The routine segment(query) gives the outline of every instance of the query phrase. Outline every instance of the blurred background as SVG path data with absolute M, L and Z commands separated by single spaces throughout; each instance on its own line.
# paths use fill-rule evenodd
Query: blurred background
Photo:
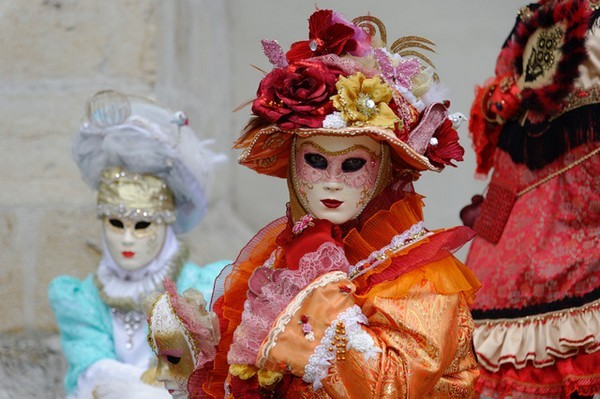
M 162 0 L 0 0 L 0 334 L 8 339 L 0 340 L 0 359 L 14 358 L 20 337 L 43 332 L 56 352 L 60 350 L 53 338 L 56 326 L 48 304 L 46 289 L 50 280 L 61 273 L 82 277 L 95 270 L 100 256 L 100 224 L 95 215 L 96 195 L 83 182 L 70 155 L 70 142 L 83 115 L 85 102 L 96 91 L 110 88 L 151 97 L 175 110 L 185 110 L 192 127 L 201 138 L 215 138 L 214 149 L 228 154 L 228 162 L 220 166 L 211 196 L 209 213 L 197 229 L 183 238 L 191 245 L 192 260 L 200 264 L 224 258 L 234 259 L 243 245 L 261 227 L 284 212 L 288 194 L 285 181 L 255 174 L 236 164 L 238 153 L 229 149 L 250 116 L 249 106 L 234 113 L 234 109 L 254 97 L 261 74 L 253 65 L 267 71 L 271 66 L 261 50 L 260 39 L 276 39 L 286 50 L 292 42 L 308 39 L 308 17 L 317 7 L 334 9 L 350 19 L 371 13 L 386 25 L 389 43 L 404 35 L 425 36 L 438 46 L 431 56 L 443 83 L 450 89 L 451 111 L 468 115 L 475 87 L 493 73 L 496 55 L 524 2 L 513 0 L 408 1 L 288 0 Z M 460 224 L 459 212 L 474 194 L 483 192 L 486 182 L 474 178 L 475 162 L 466 123 L 458 130 L 467 155 L 458 168 L 448 168 L 441 174 L 425 173 L 417 183 L 416 190 L 426 196 L 425 221 L 430 229 Z M 465 248 L 458 255 L 464 259 Z

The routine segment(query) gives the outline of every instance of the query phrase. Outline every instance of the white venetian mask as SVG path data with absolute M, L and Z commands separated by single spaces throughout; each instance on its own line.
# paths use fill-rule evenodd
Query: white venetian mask
M 166 294 L 163 294 L 156 303 L 152 312 L 150 322 L 150 335 L 151 343 L 158 359 L 156 375 L 156 379 L 164 384 L 165 387 L 174 399 L 187 399 L 189 396 L 187 386 L 189 378 L 195 368 L 195 362 L 191 347 L 186 337 L 184 329 L 174 313 L 172 309 Z
M 381 161 L 383 148 L 381 144 L 367 136 L 346 137 L 317 135 L 306 138 L 297 138 L 295 145 L 295 153 L 292 166 L 294 190 L 304 208 L 318 218 L 328 220 L 335 224 L 342 224 L 357 217 L 372 198 L 377 186 L 380 175 Z
M 150 264 L 158 255 L 161 251 L 166 238 L 167 228 L 167 224 L 148 221 L 137 220 L 133 220 L 129 218 L 105 217 L 103 220 L 103 227 L 104 235 L 107 247 L 110 254 L 119 267 L 128 271 L 133 271 L 138 270 Z

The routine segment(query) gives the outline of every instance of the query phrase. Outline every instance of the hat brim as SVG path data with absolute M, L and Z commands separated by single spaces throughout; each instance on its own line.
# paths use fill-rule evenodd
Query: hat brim
M 316 135 L 324 135 L 344 137 L 361 136 L 368 136 L 378 141 L 387 143 L 391 150 L 391 155 L 395 165 L 401 168 L 423 171 L 429 170 L 438 172 L 442 169 L 436 167 L 429 162 L 428 158 L 413 150 L 408 144 L 396 137 L 391 130 L 374 126 L 354 127 L 347 127 L 338 129 L 328 128 L 300 128 L 288 130 L 282 129 L 276 125 L 271 125 L 249 132 L 250 139 L 238 159 L 238 163 L 247 167 L 259 173 L 282 178 L 287 178 L 289 158 L 293 136 L 308 137 Z

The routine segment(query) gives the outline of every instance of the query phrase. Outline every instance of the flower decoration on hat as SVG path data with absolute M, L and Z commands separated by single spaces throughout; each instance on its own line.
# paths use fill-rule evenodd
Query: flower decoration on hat
M 417 36 L 406 36 L 395 41 L 389 50 L 385 47 L 387 36 L 384 25 L 377 18 L 370 16 L 356 18 L 352 22 L 332 10 L 317 10 L 309 19 L 309 40 L 294 42 L 286 53 L 275 40 L 262 40 L 263 51 L 274 67 L 261 81 L 252 105 L 253 118 L 234 147 L 244 149 L 239 162 L 261 173 L 286 178 L 291 136 L 297 134 L 306 137 L 314 134 L 343 135 L 367 135 L 390 146 L 395 169 L 440 170 L 447 165 L 455 166 L 454 161 L 461 161 L 463 152 L 447 109 L 449 104 L 430 60 L 414 48 L 431 51 L 432 42 Z
M 341 112 L 341 117 L 352 125 L 361 126 L 368 124 L 385 128 L 393 129 L 395 124 L 399 119 L 388 105 L 392 99 L 392 90 L 383 82 L 379 76 L 375 76 L 371 78 L 367 78 L 360 72 L 357 73 L 347 78 L 341 76 L 336 84 L 338 90 L 338 94 L 332 97 L 334 106 Z
M 335 89 L 336 81 L 342 70 L 334 67 L 330 67 L 318 60 L 304 60 L 287 66 L 283 68 L 277 68 L 265 76 L 258 87 L 257 98 L 252 105 L 252 111 L 269 123 L 275 123 L 284 129 L 290 129 L 298 127 L 321 127 L 324 117 L 335 110 L 329 97 Z
M 365 31 L 357 27 L 353 24 L 345 20 L 341 15 L 330 10 L 318 10 L 309 17 L 309 40 L 294 43 L 286 54 L 288 61 L 293 62 L 322 55 L 329 54 L 342 55 L 347 53 L 352 55 L 361 56 L 366 55 L 370 50 L 370 38 Z
M 426 149 L 425 154 L 433 164 L 439 167 L 444 167 L 445 165 L 456 166 L 452 162 L 452 160 L 463 161 L 464 149 L 459 143 L 459 137 L 457 131 L 452 126 L 452 122 L 450 119 L 446 119 L 430 140 L 429 144 Z

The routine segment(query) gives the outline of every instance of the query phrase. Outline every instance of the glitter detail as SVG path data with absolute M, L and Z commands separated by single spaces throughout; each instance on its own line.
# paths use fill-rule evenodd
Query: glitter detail
M 263 40 L 261 41 L 263 52 L 267 57 L 272 65 L 278 68 L 287 67 L 288 63 L 282 48 L 278 42 L 274 40 Z
M 120 218 L 118 219 L 128 218 L 134 221 L 139 221 L 141 220 L 154 222 L 160 224 L 171 224 L 175 222 L 176 216 L 174 212 L 169 210 L 142 209 L 136 208 L 129 208 L 121 204 L 117 205 L 107 204 L 97 204 L 97 216 L 100 218 L 108 217 L 109 218 Z
M 349 275 L 351 279 L 355 278 L 374 268 L 386 260 L 392 255 L 405 247 L 414 243 L 432 234 L 432 233 L 426 230 L 422 221 L 415 224 L 402 233 L 393 237 L 390 243 L 379 250 L 372 252 L 367 259 L 361 261 L 350 268 Z
M 300 234 L 306 229 L 309 227 L 314 226 L 313 222 L 314 218 L 312 214 L 307 214 L 303 216 L 294 224 L 294 225 L 292 229 L 292 233 L 295 237 L 296 236 Z
M 367 94 L 360 92 L 356 101 L 358 110 L 369 119 L 376 115 L 378 112 L 375 101 Z
M 323 127 L 326 128 L 341 129 L 347 127 L 347 123 L 343 117 L 342 116 L 341 112 L 336 111 L 326 116 L 323 122 Z

